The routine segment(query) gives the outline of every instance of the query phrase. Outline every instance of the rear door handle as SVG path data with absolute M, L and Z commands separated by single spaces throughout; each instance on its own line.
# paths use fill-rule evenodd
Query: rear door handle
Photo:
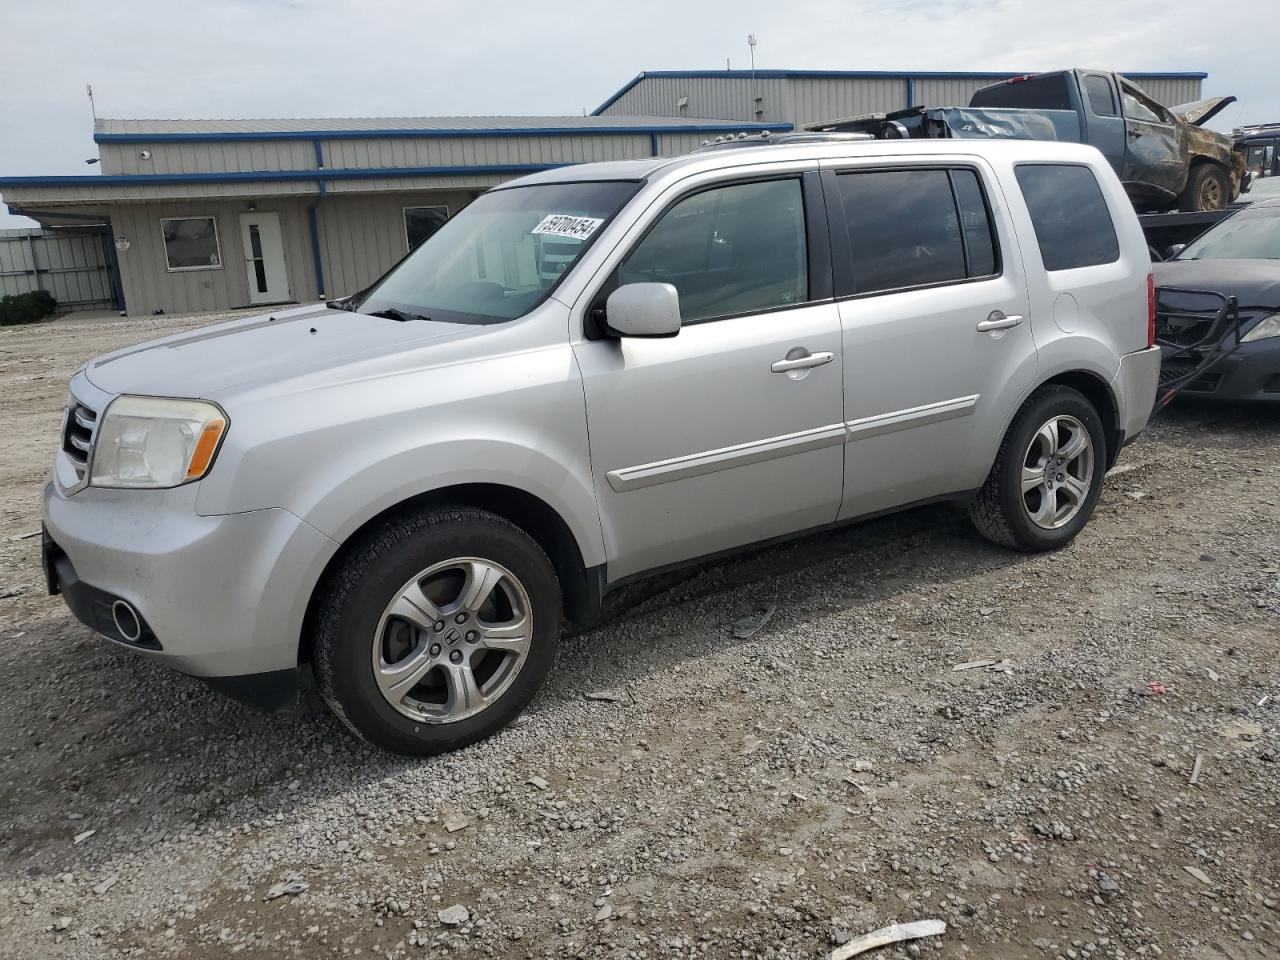
M 1024 317 L 1020 315 L 1006 315 L 1002 312 L 997 310 L 992 312 L 987 319 L 978 323 L 976 329 L 980 332 L 988 332 L 1006 329 L 1020 325 L 1024 322 Z
M 805 353 L 804 355 L 776 361 L 771 364 L 771 373 L 785 373 L 795 370 L 814 367 L 829 363 L 834 360 L 834 353 L 827 351 L 814 353 Z

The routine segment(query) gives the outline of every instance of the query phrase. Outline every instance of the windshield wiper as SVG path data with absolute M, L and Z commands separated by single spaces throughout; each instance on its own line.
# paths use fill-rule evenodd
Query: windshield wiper
M 367 315 L 395 320 L 401 322 L 406 322 L 418 320 L 423 321 L 428 321 L 432 318 L 426 316 L 406 311 L 393 307 L 389 307 L 381 310 L 371 312 Z

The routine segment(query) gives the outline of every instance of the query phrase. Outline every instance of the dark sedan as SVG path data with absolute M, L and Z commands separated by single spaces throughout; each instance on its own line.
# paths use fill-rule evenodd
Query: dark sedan
M 1165 262 L 1152 264 L 1157 286 L 1179 290 L 1215 291 L 1238 301 L 1241 320 L 1239 348 L 1184 387 L 1183 394 L 1234 400 L 1262 400 L 1280 404 L 1280 198 L 1259 200 L 1211 228 Z M 1200 308 L 1195 295 L 1162 290 L 1161 303 L 1191 312 Z M 1193 363 L 1186 355 L 1165 344 L 1166 364 Z M 1195 338 L 1196 332 L 1188 327 L 1180 332 L 1188 341 Z

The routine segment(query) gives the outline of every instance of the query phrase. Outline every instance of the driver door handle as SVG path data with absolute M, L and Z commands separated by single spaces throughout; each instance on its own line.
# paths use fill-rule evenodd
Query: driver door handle
M 827 351 L 812 353 L 797 357 L 775 361 L 771 365 L 771 373 L 786 373 L 794 370 L 815 367 L 829 363 L 834 360 L 834 353 Z
M 993 311 L 987 319 L 978 323 L 976 329 L 980 332 L 988 332 L 1006 329 L 1020 325 L 1024 322 L 1024 317 L 1020 315 L 1006 315 L 999 311 Z

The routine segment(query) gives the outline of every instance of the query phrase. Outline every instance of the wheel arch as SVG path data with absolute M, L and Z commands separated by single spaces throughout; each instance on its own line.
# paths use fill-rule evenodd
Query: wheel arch
M 1037 385 L 1033 393 L 1045 386 L 1054 385 L 1066 386 L 1082 394 L 1098 411 L 1101 418 L 1107 447 L 1106 456 L 1107 470 L 1111 468 L 1116 461 L 1123 438 L 1121 429 L 1119 403 L 1109 383 L 1099 375 L 1085 370 L 1072 370 L 1056 374 Z
M 298 664 L 310 660 L 315 634 L 314 621 L 320 596 L 327 580 L 353 550 L 375 530 L 406 514 L 437 507 L 468 507 L 484 510 L 510 521 L 530 536 L 546 553 L 560 581 L 565 616 L 568 621 L 578 624 L 590 622 L 598 613 L 603 592 L 603 566 L 587 567 L 579 544 L 566 520 L 545 500 L 519 487 L 493 482 L 457 483 L 416 494 L 391 505 L 370 517 L 352 531 L 327 563 L 312 589 L 303 619 L 298 644 Z

